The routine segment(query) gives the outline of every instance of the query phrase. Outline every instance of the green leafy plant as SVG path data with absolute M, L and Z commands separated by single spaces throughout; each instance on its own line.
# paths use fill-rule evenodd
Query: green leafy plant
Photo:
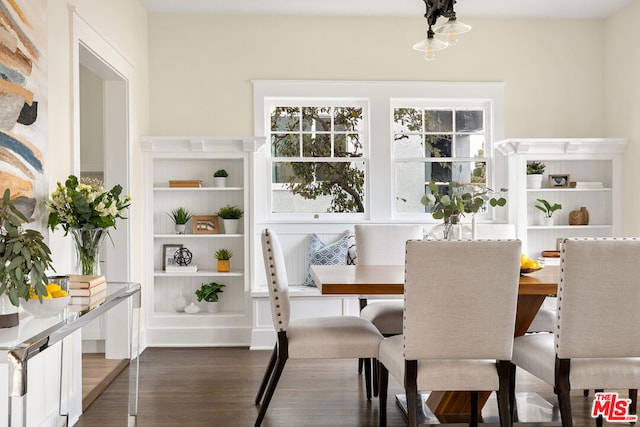
M 183 207 L 179 207 L 171 210 L 168 214 L 176 224 L 182 225 L 187 223 L 190 218 L 191 220 L 193 213 L 187 209 Z
M 217 250 L 215 254 L 215 258 L 219 260 L 229 260 L 233 255 L 232 251 L 228 249 L 223 248 L 218 250 Z
M 535 174 L 543 174 L 545 169 L 545 164 L 539 161 L 528 161 L 527 164 L 527 173 L 528 175 Z
M 42 297 L 48 294 L 46 289 L 47 279 L 46 270 L 53 270 L 50 249 L 46 243 L 43 236 L 39 231 L 30 229 L 23 229 L 22 224 L 28 223 L 28 219 L 16 208 L 16 200 L 11 200 L 10 190 L 6 189 L 0 203 L 0 294 L 7 294 L 13 306 L 19 306 L 19 298 L 28 299 L 35 296 L 42 302 Z
M 219 209 L 217 214 L 220 218 L 227 219 L 239 219 L 243 216 L 243 212 L 238 206 L 232 205 L 227 205 Z
M 222 287 L 223 289 L 226 285 L 213 282 L 208 283 L 203 283 L 199 289 L 194 292 L 196 296 L 198 301 L 216 302 L 220 299 L 218 294 L 223 292 Z
M 101 181 L 93 179 L 83 179 L 79 181 L 76 176 L 70 175 L 63 186 L 59 181 L 56 189 L 51 195 L 51 199 L 45 203 L 49 211 L 48 226 L 52 231 L 59 225 L 64 229 L 66 235 L 70 228 L 104 228 L 115 227 L 117 218 L 126 219 L 124 212 L 130 206 L 131 196 L 122 196 L 122 188 L 119 184 L 106 192 Z
M 547 201 L 543 199 L 536 199 L 539 204 L 537 204 L 534 206 L 545 214 L 545 217 L 551 218 L 554 212 L 558 210 L 563 209 L 562 208 L 561 204 L 556 203 L 552 205 Z
M 215 171 L 213 175 L 215 177 L 228 177 L 228 174 L 226 170 L 222 169 Z
M 463 215 L 466 213 L 476 213 L 488 202 L 491 207 L 501 207 L 506 205 L 506 200 L 501 193 L 508 191 L 503 187 L 498 193 L 488 187 L 472 185 L 463 185 L 453 182 L 448 182 L 448 189 L 447 193 L 442 193 L 440 188 L 433 180 L 427 184 L 429 192 L 422 197 L 421 202 L 431 212 L 434 219 L 444 219 L 445 223 L 449 223 L 449 220 L 452 215 Z

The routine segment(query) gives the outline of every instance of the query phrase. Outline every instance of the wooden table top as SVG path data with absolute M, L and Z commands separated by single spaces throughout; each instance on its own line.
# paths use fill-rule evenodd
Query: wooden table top
M 392 295 L 403 294 L 405 265 L 311 265 L 311 275 L 323 295 Z M 520 276 L 519 285 L 519 295 L 547 295 L 556 293 L 560 270 L 558 266 L 548 266 L 536 272 Z

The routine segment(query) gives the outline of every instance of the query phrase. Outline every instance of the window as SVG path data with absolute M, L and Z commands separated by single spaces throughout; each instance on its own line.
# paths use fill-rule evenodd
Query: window
M 283 102 L 275 102 L 269 109 L 270 124 L 268 138 L 270 143 L 272 195 L 272 213 L 365 213 L 366 166 L 364 129 L 365 125 L 365 113 L 364 106 L 346 102 L 336 102 L 331 104 L 324 102 L 317 104 L 308 99 L 304 104 L 295 104 Z
M 425 207 L 420 202 L 421 197 L 425 194 L 427 182 L 433 181 L 442 187 L 443 191 L 447 191 L 449 182 L 453 182 L 483 186 L 487 186 L 487 164 L 489 159 L 486 155 L 487 149 L 486 145 L 487 137 L 486 133 L 488 116 L 484 105 L 473 106 L 478 102 L 469 101 L 448 106 L 406 106 L 400 103 L 393 108 L 392 131 L 392 153 L 395 165 L 396 195 L 396 211 L 400 213 L 412 213 L 425 212 Z

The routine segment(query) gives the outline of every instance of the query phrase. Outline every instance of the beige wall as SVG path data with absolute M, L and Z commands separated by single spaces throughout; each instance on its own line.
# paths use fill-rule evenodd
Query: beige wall
M 604 25 L 602 21 L 566 21 L 465 19 L 474 29 L 461 37 L 458 45 L 441 52 L 434 62 L 428 63 L 410 46 L 425 35 L 424 18 L 244 16 L 149 14 L 150 105 L 151 133 L 159 134 L 249 135 L 253 133 L 252 94 L 251 79 L 392 80 L 461 81 L 505 81 L 506 105 L 505 136 L 510 137 L 598 137 L 604 135 L 602 40 Z
M 131 64 L 134 74 L 128 85 L 132 95 L 131 116 L 131 194 L 135 203 L 130 213 L 133 235 L 133 254 L 143 253 L 141 245 L 143 224 L 141 156 L 139 146 L 139 136 L 148 133 L 148 97 L 147 12 L 138 0 L 111 0 L 107 1 L 85 0 L 73 0 L 79 16 Z M 68 0 L 48 0 L 49 112 L 49 157 L 46 165 L 50 190 L 54 189 L 56 181 L 63 181 L 73 170 L 72 157 L 73 113 L 72 44 L 72 17 Z M 63 233 L 57 231 L 49 236 L 57 271 L 68 271 L 67 263 L 71 257 L 68 238 L 62 238 Z M 138 264 L 134 263 L 133 280 L 140 280 L 142 276 Z
M 609 136 L 621 136 L 628 137 L 630 141 L 625 160 L 623 210 L 624 214 L 623 225 L 624 234 L 630 236 L 640 236 L 640 224 L 637 219 L 637 213 L 640 209 L 640 191 L 638 187 L 638 160 L 640 160 L 640 46 L 637 42 L 640 38 L 640 29 L 637 25 L 640 15 L 640 2 L 635 1 L 606 22 L 604 59 L 605 67 L 605 91 L 606 131 Z

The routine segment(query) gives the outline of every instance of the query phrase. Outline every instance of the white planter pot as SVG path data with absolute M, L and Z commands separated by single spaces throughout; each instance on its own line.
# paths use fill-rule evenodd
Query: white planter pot
M 223 219 L 223 222 L 225 234 L 238 234 L 239 230 L 240 220 L 238 219 Z
M 527 176 L 527 188 L 531 188 L 532 189 L 537 188 L 541 188 L 542 187 L 542 183 L 543 175 L 541 174 L 530 174 L 528 175 Z
M 226 187 L 226 185 L 227 177 L 214 177 L 214 187 Z
M 547 217 L 545 216 L 540 218 L 540 225 L 543 226 L 553 226 L 554 224 L 554 218 L 552 217 Z
M 219 301 L 215 302 L 208 302 L 206 303 L 207 307 L 207 312 L 210 313 L 216 313 L 219 311 L 220 303 Z
M 178 234 L 184 234 L 186 229 L 186 224 L 175 224 L 175 232 Z

